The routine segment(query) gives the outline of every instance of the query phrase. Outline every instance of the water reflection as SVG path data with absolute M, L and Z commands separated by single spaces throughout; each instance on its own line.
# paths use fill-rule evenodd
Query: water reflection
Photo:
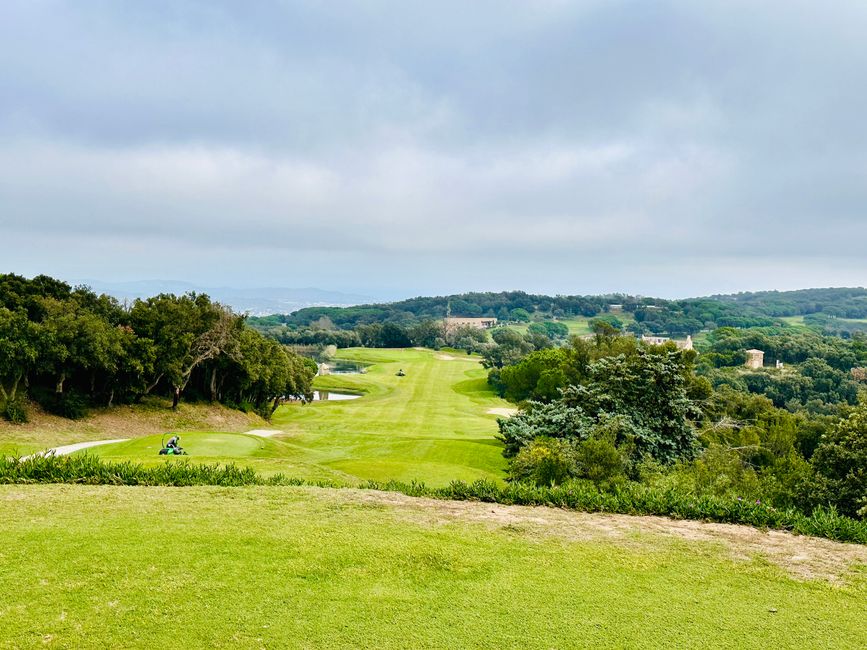
M 357 399 L 361 397 L 361 395 L 344 393 L 332 391 L 314 391 L 313 401 L 343 401 Z

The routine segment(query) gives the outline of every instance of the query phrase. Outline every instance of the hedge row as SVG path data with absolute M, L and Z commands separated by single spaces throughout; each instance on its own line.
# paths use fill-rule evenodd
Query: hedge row
M 761 502 L 696 494 L 673 488 L 660 489 L 637 483 L 627 483 L 602 492 L 589 482 L 577 481 L 559 486 L 541 487 L 523 483 L 504 484 L 480 479 L 472 483 L 456 481 L 445 487 L 431 487 L 419 482 L 404 483 L 395 481 L 362 483 L 361 489 L 397 492 L 410 496 L 463 501 L 479 501 L 509 505 L 548 506 L 586 512 L 602 512 L 632 515 L 657 515 L 675 518 L 749 525 L 761 528 L 776 529 L 840 541 L 867 544 L 867 522 L 840 515 L 834 508 L 819 508 L 808 514 L 792 509 L 776 509 Z M 285 486 L 350 487 L 342 484 L 327 481 L 311 482 L 279 474 L 265 478 L 250 468 L 233 465 L 211 465 L 186 462 L 169 462 L 149 467 L 133 462 L 113 463 L 86 455 L 31 457 L 26 459 L 0 458 L 0 483 L 62 483 L 152 486 Z

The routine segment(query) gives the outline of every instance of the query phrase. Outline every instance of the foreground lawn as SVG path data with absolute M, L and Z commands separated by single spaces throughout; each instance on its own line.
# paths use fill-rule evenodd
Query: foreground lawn
M 722 526 L 729 538 L 698 537 L 702 524 L 670 521 L 691 531 L 688 538 L 661 532 L 668 519 L 620 518 L 483 504 L 437 503 L 366 491 L 289 488 L 149 488 L 39 485 L 0 487 L 0 647 L 273 648 L 409 648 L 726 647 L 730 648 L 807 647 L 861 648 L 867 644 L 867 578 L 840 558 L 860 548 L 807 538 L 773 538 L 769 551 L 787 541 L 807 545 L 801 551 L 834 575 L 813 580 L 793 577 L 775 560 L 750 558 L 755 550 L 747 544 L 769 536 L 749 528 Z
M 181 443 L 190 455 L 184 459 L 194 462 L 231 462 L 251 466 L 265 475 L 280 472 L 290 476 L 314 480 L 337 480 L 348 484 L 366 480 L 419 480 L 431 485 L 444 485 L 453 480 L 502 479 L 505 465 L 499 441 L 495 440 L 497 415 L 488 410 L 511 408 L 486 385 L 486 372 L 475 358 L 462 353 L 412 349 L 341 349 L 339 357 L 372 364 L 362 375 L 330 375 L 316 378 L 316 388 L 361 393 L 361 399 L 284 405 L 277 410 L 271 423 L 258 425 L 279 432 L 267 439 L 238 433 L 182 432 Z M 92 448 L 86 451 L 112 461 L 132 460 L 149 464 L 176 461 L 157 455 L 163 435 L 154 434 L 118 444 Z M 395 375 L 401 368 L 406 373 L 402 378 Z

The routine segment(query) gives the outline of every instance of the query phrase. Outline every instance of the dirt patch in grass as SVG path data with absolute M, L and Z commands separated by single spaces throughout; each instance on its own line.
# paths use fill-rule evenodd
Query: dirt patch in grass
M 399 515 L 434 526 L 471 522 L 523 535 L 561 538 L 567 540 L 610 540 L 622 544 L 640 544 L 661 536 L 686 542 L 722 546 L 733 559 L 743 561 L 764 560 L 782 569 L 795 578 L 805 580 L 819 579 L 838 584 L 844 583 L 858 571 L 867 567 L 867 546 L 840 543 L 825 539 L 796 535 L 781 531 L 764 531 L 747 526 L 670 519 L 664 517 L 582 513 L 543 507 L 511 506 L 474 502 L 445 501 L 408 497 L 402 494 L 361 490 L 339 492 L 348 501 L 362 504 L 379 503 L 401 509 Z

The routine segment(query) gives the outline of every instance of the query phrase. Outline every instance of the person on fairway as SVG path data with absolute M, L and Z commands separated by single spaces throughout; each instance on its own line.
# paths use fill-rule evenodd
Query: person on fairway
M 179 435 L 173 435 L 169 440 L 166 446 L 167 449 L 178 449 Z

